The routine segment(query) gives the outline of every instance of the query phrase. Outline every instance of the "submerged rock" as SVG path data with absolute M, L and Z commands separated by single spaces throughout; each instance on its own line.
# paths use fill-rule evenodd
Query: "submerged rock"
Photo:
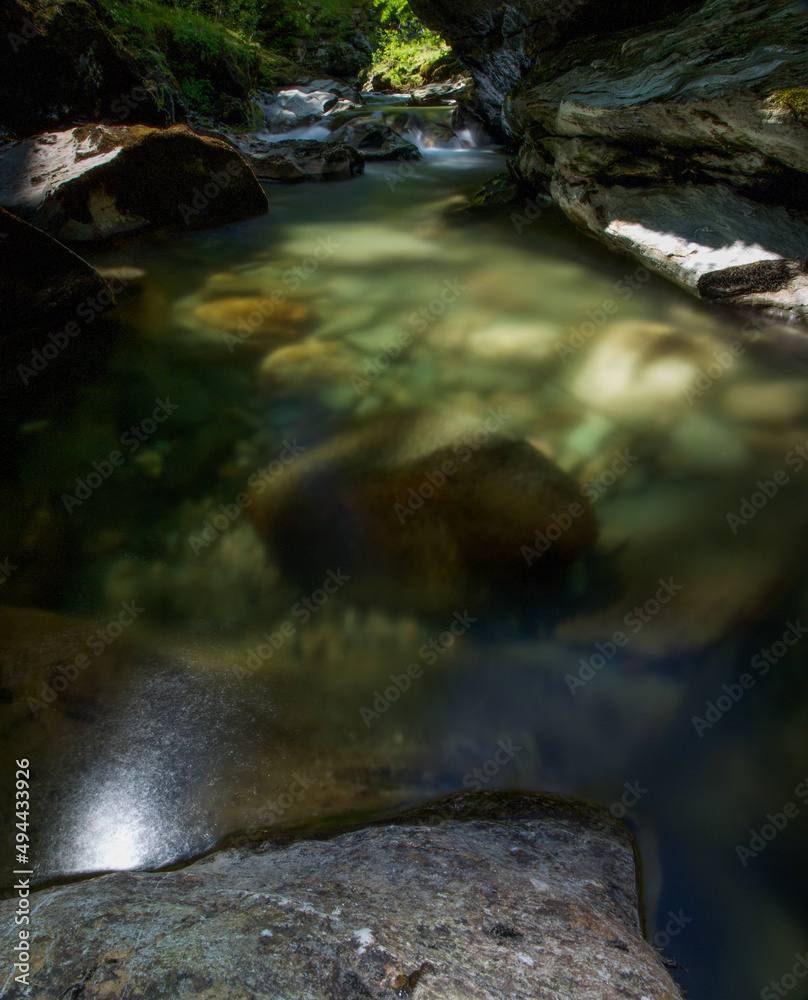
M 473 795 L 464 793 L 395 820 L 280 846 L 271 842 L 220 851 L 178 871 L 155 873 L 117 873 L 32 894 L 37 920 L 31 931 L 31 987 L 38 996 L 63 996 L 79 983 L 86 997 L 121 997 L 128 992 L 186 1000 L 214 996 L 221 1000 L 299 996 L 328 1000 L 336 998 L 429 996 L 449 1000 L 550 996 L 564 1000 L 587 997 L 615 1000 L 680 1000 L 681 994 L 651 946 L 642 939 L 633 840 L 627 828 L 600 809 L 550 796 L 509 793 Z M 6 948 L 17 940 L 13 900 L 0 903 Z M 29 996 L 28 987 L 11 984 L 8 1000 Z
M 353 118 L 333 132 L 328 139 L 328 143 L 343 143 L 354 148 L 367 160 L 405 160 L 421 159 L 422 155 L 416 146 L 407 140 L 390 126 L 376 118 Z
M 182 125 L 162 130 L 144 126 L 117 126 L 89 125 L 63 132 L 52 132 L 0 149 L 0 203 L 50 234 L 64 240 L 88 241 L 150 228 L 173 229 L 201 228 L 256 216 L 268 211 L 267 196 L 237 150 L 216 139 L 198 136 Z
M 306 586 L 319 585 L 327 571 L 341 569 L 350 579 L 349 594 L 370 603 L 446 611 L 463 603 L 559 586 L 573 562 L 590 548 L 597 535 L 595 516 L 576 482 L 525 441 L 513 440 L 500 433 L 511 414 L 492 410 L 483 422 L 462 413 L 409 409 L 372 415 L 300 456 L 273 484 L 262 483 L 253 491 L 250 511 L 259 532 L 276 552 L 289 576 Z
M 304 325 L 311 319 L 312 311 L 306 304 L 286 300 L 280 301 L 257 296 L 249 297 L 234 296 L 218 298 L 198 306 L 192 315 L 202 324 L 227 333 L 236 334 L 243 328 L 257 341 L 269 338 L 290 339 L 299 336 Z
M 268 354 L 261 363 L 258 374 L 260 387 L 275 397 L 306 395 L 332 386 L 348 386 L 352 375 L 361 370 L 359 355 L 340 342 L 312 338 L 299 343 L 281 347 Z

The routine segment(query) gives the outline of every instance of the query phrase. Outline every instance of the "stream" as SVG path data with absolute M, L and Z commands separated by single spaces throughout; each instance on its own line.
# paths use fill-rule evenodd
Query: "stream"
M 123 329 L 102 379 L 78 393 L 71 408 L 25 426 L 5 505 L 49 525 L 33 543 L 45 552 L 25 603 L 78 618 L 64 661 L 86 654 L 75 681 L 35 711 L 7 712 L 6 750 L 31 759 L 34 856 L 39 884 L 84 873 L 168 865 L 246 832 L 374 815 L 464 788 L 524 788 L 585 796 L 631 824 L 641 848 L 647 935 L 666 956 L 691 1000 L 740 1000 L 779 982 L 808 942 L 808 885 L 804 857 L 808 820 L 808 684 L 804 671 L 808 594 L 804 555 L 808 505 L 808 365 L 743 327 L 744 318 L 703 303 L 576 231 L 554 208 L 506 208 L 464 215 L 468 199 L 505 165 L 498 150 L 428 148 L 422 161 L 368 163 L 365 175 L 345 183 L 268 186 L 270 214 L 247 222 L 155 240 L 144 237 L 89 257 L 96 267 L 125 269 L 119 303 Z M 339 566 L 322 563 L 322 584 L 303 590 L 256 532 L 254 512 L 238 500 L 249 485 L 283 479 L 301 454 L 362 421 L 410 406 L 493 420 L 497 433 L 528 440 L 578 480 L 598 515 L 601 559 L 583 559 L 548 607 L 458 604 L 450 613 L 425 611 L 419 584 L 403 581 L 396 598 L 343 588 Z M 279 309 L 268 319 L 255 305 L 275 293 Z M 25 695 L 39 700 L 47 678 L 37 674 Z

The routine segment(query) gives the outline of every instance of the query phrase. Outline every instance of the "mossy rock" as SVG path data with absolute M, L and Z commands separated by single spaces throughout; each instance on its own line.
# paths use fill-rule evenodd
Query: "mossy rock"
M 789 88 L 776 91 L 771 96 L 772 101 L 781 106 L 787 107 L 800 122 L 808 124 L 808 88 Z
M 30 135 L 55 126 L 102 119 L 159 125 L 168 124 L 182 117 L 182 108 L 158 64 L 142 67 L 133 52 L 112 35 L 110 17 L 98 0 L 70 0 L 48 5 L 17 0 L 6 0 L 0 11 L 0 32 L 6 51 L 0 63 L 0 122 L 19 135 Z
M 90 125 L 60 133 L 53 133 L 15 145 L 0 155 L 0 202 L 50 234 L 62 240 L 96 240 L 143 229 L 177 230 L 206 227 L 253 217 L 268 211 L 267 196 L 240 154 L 222 140 L 196 135 L 182 124 L 163 130 L 145 126 L 114 126 Z

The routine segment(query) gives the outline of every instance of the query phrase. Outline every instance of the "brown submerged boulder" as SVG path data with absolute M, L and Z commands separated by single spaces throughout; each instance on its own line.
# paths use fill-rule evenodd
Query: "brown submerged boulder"
M 0 148 L 0 204 L 52 235 L 63 240 L 90 241 L 149 228 L 176 230 L 207 227 L 254 217 L 268 211 L 265 192 L 237 150 L 217 139 L 198 136 L 181 124 L 163 130 L 147 126 L 119 126 L 89 125 L 62 132 L 48 133 Z
M 492 409 L 484 420 L 428 408 L 375 414 L 306 452 L 272 482 L 260 481 L 253 490 L 250 510 L 259 532 L 279 557 L 288 575 L 305 587 L 318 585 L 330 569 L 350 576 L 350 596 L 369 603 L 445 612 L 459 605 L 547 590 L 561 584 L 572 564 L 592 546 L 598 533 L 594 512 L 575 481 L 525 441 L 511 439 L 499 432 L 510 415 Z

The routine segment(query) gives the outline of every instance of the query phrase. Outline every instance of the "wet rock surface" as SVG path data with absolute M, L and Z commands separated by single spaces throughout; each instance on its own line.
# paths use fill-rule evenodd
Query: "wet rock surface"
M 356 118 L 335 130 L 328 139 L 328 143 L 343 143 L 354 148 L 367 160 L 404 160 L 420 159 L 422 155 L 416 146 L 404 138 L 390 126 L 375 118 Z
M 293 86 L 284 88 L 272 94 L 265 94 L 260 103 L 267 129 L 271 132 L 282 133 L 298 127 L 316 124 L 322 120 L 361 106 L 363 102 L 362 97 L 352 88 L 346 84 L 332 79 L 324 78 L 299 82 Z
M 470 70 L 475 82 L 477 104 L 486 122 L 495 134 L 501 134 L 500 111 L 505 95 L 537 61 L 540 53 L 558 48 L 571 38 L 604 34 L 621 27 L 639 24 L 692 5 L 693 0 L 666 0 L 656 3 L 645 0 L 632 3 L 621 0 L 534 0 L 501 4 L 493 0 L 474 0 L 473 4 L 455 0 L 413 0 L 413 8 L 421 19 L 450 43 L 459 61 Z
M 211 226 L 264 214 L 268 206 L 265 193 L 239 153 L 221 140 L 197 136 L 183 125 L 161 130 L 145 126 L 117 126 L 89 125 L 63 132 L 48 133 L 0 148 L 0 204 L 59 239 L 70 241 L 93 241 L 125 233 L 154 228 L 181 230 Z
M 349 144 L 338 142 L 324 142 L 312 140 L 290 140 L 278 142 L 262 142 L 259 138 L 239 142 L 239 147 L 257 178 L 285 183 L 295 183 L 305 181 L 333 181 L 348 180 L 364 173 L 364 158 Z
M 43 327 L 75 314 L 78 306 L 88 298 L 105 291 L 112 299 L 112 293 L 103 277 L 89 264 L 69 249 L 36 228 L 0 207 L 0 292 L 4 311 L 2 332 L 4 341 L 21 328 Z
M 323 833 L 315 840 L 282 839 L 226 848 L 179 870 L 156 873 L 117 873 L 35 894 L 36 920 L 31 936 L 31 990 L 12 983 L 7 998 L 60 996 L 77 988 L 88 998 L 121 998 L 133 990 L 141 996 L 254 1000 L 305 995 L 318 998 L 388 997 L 461 998 L 530 997 L 605 1000 L 677 1000 L 682 995 L 652 948 L 641 937 L 632 837 L 627 829 L 600 809 L 550 796 L 514 793 L 473 795 L 462 793 L 393 821 Z M 16 938 L 12 915 L 15 902 L 0 903 L 4 939 Z

